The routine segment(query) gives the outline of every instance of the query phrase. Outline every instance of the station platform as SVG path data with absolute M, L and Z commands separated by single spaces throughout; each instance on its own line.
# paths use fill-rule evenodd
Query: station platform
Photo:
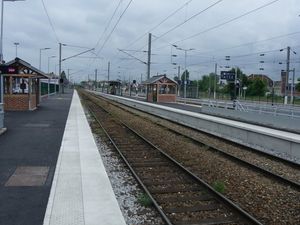
M 41 103 L 37 110 L 32 111 L 12 112 L 9 111 L 5 112 L 5 126 L 8 130 L 0 136 L 0 225 L 39 225 L 43 223 L 44 216 L 50 191 L 58 155 L 72 98 L 73 91 L 66 89 L 64 95 L 54 95 L 43 101 Z
M 95 224 L 100 225 L 126 225 L 114 194 L 86 118 L 77 93 L 66 89 L 65 94 L 52 96 L 42 102 L 37 110 L 29 112 L 5 112 L 5 120 L 6 132 L 0 136 L 0 225 L 78 225 L 82 224 L 89 225 Z
M 124 225 L 126 224 L 113 191 L 88 123 L 86 118 L 77 92 L 75 91 L 73 97 L 58 159 L 54 178 L 46 212 L 43 225 Z
M 142 101 L 131 98 L 113 95 L 110 95 L 98 92 L 94 92 L 94 93 L 123 104 L 172 121 L 192 128 L 198 130 L 238 143 L 245 146 L 249 147 L 285 158 L 289 160 L 298 162 L 300 158 L 300 134 L 287 131 L 280 130 L 259 125 L 256 125 L 212 115 L 205 114 L 201 113 L 201 107 L 192 105 L 187 105 L 171 103 L 161 103 L 159 104 Z

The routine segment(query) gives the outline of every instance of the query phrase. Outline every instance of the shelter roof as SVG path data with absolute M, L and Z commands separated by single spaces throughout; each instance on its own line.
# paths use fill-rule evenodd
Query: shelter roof
M 28 74 L 35 75 L 41 78 L 49 78 L 51 77 L 42 71 L 32 66 L 32 65 L 25 61 L 17 57 L 17 58 L 6 63 L 0 66 L 1 73 L 4 74 Z M 10 70 L 11 68 L 11 72 Z
M 177 85 L 177 82 L 174 80 L 170 78 L 169 78 L 165 75 L 156 75 L 158 76 L 154 76 L 147 80 L 143 82 L 143 84 L 147 84 L 162 83 L 173 83 Z

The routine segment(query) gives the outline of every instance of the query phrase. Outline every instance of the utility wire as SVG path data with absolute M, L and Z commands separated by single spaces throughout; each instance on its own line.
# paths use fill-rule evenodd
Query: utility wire
M 122 18 L 127 10 L 131 4 L 133 0 L 130 0 L 126 7 L 123 11 L 122 14 L 121 14 L 113 28 L 103 43 L 100 49 L 97 53 L 98 56 L 103 49 L 105 45 L 110 38 L 112 34 L 116 28 Z
M 104 35 L 108 29 L 115 15 L 121 4 L 123 0 L 119 0 L 119 2 L 114 11 L 105 28 L 103 32 L 100 36 L 94 48 L 95 48 L 97 47 L 104 36 Z
M 127 6 L 120 16 L 115 25 L 110 33 L 107 37 L 100 49 L 97 53 L 96 55 L 99 56 L 100 53 L 104 47 L 106 43 L 109 39 L 113 32 L 116 28 L 121 19 L 130 5 L 133 0 L 131 0 L 128 4 Z M 120 0 L 111 17 L 104 31 L 98 40 L 95 46 L 95 49 L 98 46 L 103 37 L 105 33 L 108 29 L 115 15 L 123 0 Z M 95 61 L 95 59 L 93 59 L 92 62 L 90 62 L 87 68 L 89 68 Z
M 170 14 L 160 22 L 156 25 L 150 29 L 142 35 L 136 39 L 125 48 L 127 48 L 131 46 L 140 40 L 144 37 L 149 33 L 156 29 L 157 28 L 165 22 L 170 18 L 175 15 L 187 5 L 193 1 L 194 0 L 190 0 L 186 2 L 181 6 L 173 12 Z
M 167 34 L 178 28 L 186 23 L 191 20 L 195 18 L 208 10 L 216 5 L 220 3 L 225 0 L 219 0 L 215 2 L 204 9 L 193 15 L 179 24 L 175 26 L 159 36 L 155 36 L 157 37 L 152 41 L 152 43 L 158 40 L 159 39 L 160 39 Z M 141 48 L 137 49 L 140 50 L 147 46 L 147 44 L 143 45 Z M 173 44 L 166 42 L 170 45 L 172 45 Z M 183 7 L 182 5 L 181 10 Z M 186 5 L 185 3 L 184 7 Z
M 60 41 L 57 34 L 53 24 L 48 13 L 46 6 L 44 2 L 44 0 L 41 0 L 43 7 L 48 19 L 50 25 L 54 33 L 56 39 L 59 44 L 60 42 Z
M 155 41 L 159 39 L 169 33 L 183 25 L 189 21 L 195 18 L 208 10 L 213 7 L 222 2 L 224 0 L 219 0 L 217 1 L 206 8 L 197 13 L 190 17 L 186 20 L 179 24 L 173 27 L 164 33 L 162 34 L 153 41 Z
M 282 35 L 270 37 L 270 38 L 265 39 L 257 41 L 251 42 L 246 43 L 238 45 L 225 48 L 214 50 L 203 52 L 200 51 L 201 54 L 205 54 L 213 52 L 217 52 L 221 51 L 228 50 L 241 47 L 249 45 L 259 44 L 258 43 L 272 40 L 279 39 L 285 37 L 294 35 L 299 34 L 300 34 L 300 31 L 295 31 L 297 32 L 294 32 Z M 197 54 L 189 54 L 192 55 L 199 55 Z
M 238 20 L 239 19 L 255 12 L 273 4 L 281 0 L 274 0 L 270 2 L 263 5 L 259 7 L 249 11 L 243 14 L 233 18 L 229 20 L 214 26 L 190 36 L 179 41 L 176 41 L 174 44 L 188 40 L 196 37 L 200 35 L 216 29 L 234 21 Z

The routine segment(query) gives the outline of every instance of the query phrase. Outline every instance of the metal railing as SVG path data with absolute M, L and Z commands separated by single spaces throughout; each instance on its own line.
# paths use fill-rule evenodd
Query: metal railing
M 267 114 L 275 116 L 285 116 L 291 118 L 300 119 L 300 108 L 299 106 L 289 105 L 278 104 L 274 105 L 266 104 L 261 104 L 253 103 L 245 101 L 240 101 L 236 100 L 236 102 L 223 100 L 224 101 L 205 99 L 193 99 L 187 98 L 186 101 L 187 103 L 194 104 L 202 105 L 212 107 L 222 108 L 229 109 L 233 109 L 245 112 L 255 112 L 261 114 Z M 179 97 L 177 97 L 177 101 L 182 102 L 184 101 L 184 99 Z

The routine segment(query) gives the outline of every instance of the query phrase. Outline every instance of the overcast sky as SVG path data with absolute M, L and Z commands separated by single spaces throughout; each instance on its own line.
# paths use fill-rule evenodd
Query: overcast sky
M 42 51 L 42 70 L 48 73 L 48 59 L 50 63 L 50 72 L 58 71 L 58 42 L 70 45 L 62 47 L 62 59 L 92 48 L 96 47 L 95 51 L 67 60 L 63 64 L 63 71 L 69 69 L 73 79 L 77 81 L 87 79 L 88 74 L 94 74 L 95 69 L 98 69 L 99 79 L 105 79 L 107 75 L 107 62 L 111 61 L 111 79 L 140 79 L 141 75 L 146 76 L 146 65 L 117 50 L 124 49 L 142 61 L 147 61 L 147 43 L 149 30 L 153 34 L 151 75 L 166 73 L 172 78 L 178 72 L 172 62 L 184 68 L 184 51 L 177 50 L 172 44 L 185 49 L 195 49 L 187 52 L 187 67 L 191 72 L 191 78 L 195 79 L 200 76 L 214 71 L 215 63 L 218 63 L 218 71 L 225 69 L 219 66 L 239 66 L 246 74 L 262 73 L 270 76 L 274 79 L 279 80 L 281 70 L 286 68 L 286 47 L 290 46 L 297 54 L 291 54 L 291 68 L 295 67 L 298 78 L 300 73 L 300 0 L 279 0 L 268 6 L 247 15 L 243 15 L 268 3 L 273 0 L 190 0 L 121 0 L 86 0 L 43 0 L 53 26 L 51 27 L 41 0 L 27 0 L 18 2 L 4 2 L 4 29 L 3 48 L 4 60 L 9 61 L 16 56 L 15 42 L 18 42 L 18 56 L 38 68 L 39 64 L 39 49 L 48 47 L 52 49 Z M 120 20 L 111 36 L 108 36 L 119 19 Z M 107 26 L 115 10 L 117 10 L 109 26 Z M 231 61 L 225 61 L 225 56 L 231 56 Z M 174 14 L 161 24 L 160 23 L 174 12 Z M 242 17 L 230 22 L 229 21 L 242 15 Z M 203 12 L 189 20 L 193 15 Z M 183 23 L 172 31 L 171 29 Z M 128 9 L 123 13 L 129 3 Z M 52 56 L 56 58 L 47 58 Z

